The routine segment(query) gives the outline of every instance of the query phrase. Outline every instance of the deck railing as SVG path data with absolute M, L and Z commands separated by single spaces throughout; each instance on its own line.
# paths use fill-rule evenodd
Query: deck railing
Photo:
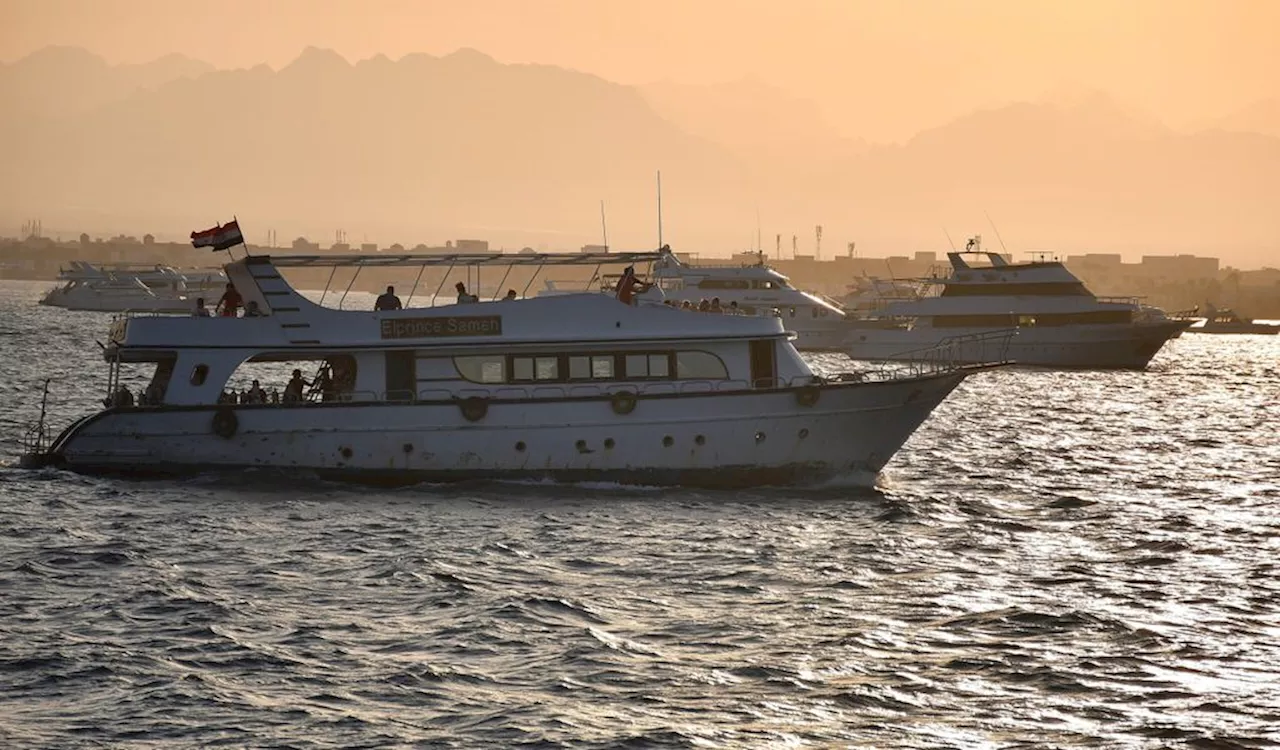
M 1019 333 L 1015 328 L 945 337 L 935 344 L 899 353 L 894 356 L 893 369 L 905 368 L 916 377 L 927 374 L 934 374 L 956 369 L 967 364 L 1007 364 L 1009 347 L 1013 338 Z

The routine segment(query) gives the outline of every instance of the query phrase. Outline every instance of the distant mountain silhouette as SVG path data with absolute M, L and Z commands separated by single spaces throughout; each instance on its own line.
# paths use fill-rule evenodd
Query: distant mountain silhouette
M 1212 127 L 1235 132 L 1255 133 L 1280 137 L 1280 97 L 1276 97 L 1259 101 L 1230 115 L 1212 123 Z
M 826 256 L 853 239 L 870 254 L 945 249 L 944 228 L 958 238 L 989 229 L 984 214 L 990 213 L 1012 248 L 1141 253 L 1237 253 L 1243 263 L 1274 259 L 1279 244 L 1274 208 L 1280 204 L 1280 137 L 1218 129 L 1185 136 L 1088 92 L 1056 104 L 1017 103 L 973 112 L 894 146 L 871 146 L 838 136 L 810 104 L 754 81 L 706 87 L 659 84 L 636 88 L 548 65 L 504 65 L 473 49 L 438 57 L 419 53 L 393 61 L 381 55 L 352 64 L 332 51 L 310 48 L 285 67 L 212 72 L 205 64 L 176 56 L 142 66 L 110 66 L 84 51 L 52 48 L 0 69 L 0 91 L 12 105 L 0 109 L 0 157 L 16 176 L 0 185 L 0 205 L 13 219 L 40 215 L 47 223 L 132 222 L 120 229 L 197 227 L 238 214 L 246 227 L 325 237 L 338 226 L 372 235 L 383 244 L 478 236 L 511 246 L 545 241 L 561 248 L 599 240 L 599 200 L 608 202 L 610 243 L 641 248 L 655 243 L 654 172 L 663 171 L 665 239 L 680 249 L 713 253 L 744 249 L 755 240 L 757 209 L 766 234 L 801 235 L 801 252 L 812 252 L 812 226 L 824 224 Z
M 101 58 L 80 48 L 70 47 L 48 47 L 13 63 L 0 65 L 0 101 L 4 101 L 5 117 L 35 117 L 56 116 L 84 113 L 104 104 L 125 98 L 144 88 L 154 87 L 184 77 L 195 77 L 214 70 L 212 65 L 177 54 L 169 55 L 149 63 L 111 66 Z
M 748 79 L 713 85 L 689 85 L 664 81 L 639 87 L 644 97 L 660 115 L 689 132 L 721 144 L 750 161 L 769 160 L 769 154 L 781 152 L 794 163 L 816 159 L 847 158 L 867 150 L 865 142 L 844 137 L 827 123 L 816 102 L 793 96 L 782 90 L 754 79 Z
M 332 51 L 310 48 L 278 72 L 264 66 L 180 79 L 99 105 L 91 112 L 37 126 L 7 117 L 6 159 L 26 173 L 22 186 L 5 185 L 24 202 L 96 207 L 99 212 L 211 218 L 231 211 L 309 227 L 360 224 L 419 234 L 503 226 L 598 236 L 600 199 L 608 200 L 610 221 L 652 237 L 655 171 L 662 169 L 671 182 L 671 195 L 696 195 L 683 209 L 691 216 L 714 218 L 718 207 L 752 205 L 732 196 L 742 182 L 736 162 L 720 147 L 684 132 L 656 115 L 636 90 L 581 73 L 541 65 L 501 65 L 477 51 L 464 50 L 442 57 L 415 53 L 394 62 L 380 56 L 352 65 Z M 681 207 L 672 205 L 667 218 L 674 228 L 681 223 Z

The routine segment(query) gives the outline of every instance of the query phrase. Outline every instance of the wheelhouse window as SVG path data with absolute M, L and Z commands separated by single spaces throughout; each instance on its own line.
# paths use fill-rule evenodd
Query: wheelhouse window
M 190 376 L 190 383 L 194 386 L 199 386 L 203 385 L 207 378 L 209 371 L 208 365 L 204 364 L 197 364 L 194 367 Z
M 506 370 L 507 360 L 506 355 L 493 354 L 489 355 L 481 355 L 454 357 L 454 364 L 460 376 L 464 379 L 475 383 L 492 384 L 498 384 L 507 382 L 507 374 Z

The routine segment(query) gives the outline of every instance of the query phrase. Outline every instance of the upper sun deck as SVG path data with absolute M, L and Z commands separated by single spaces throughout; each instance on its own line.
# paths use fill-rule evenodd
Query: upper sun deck
M 977 251 L 968 253 L 986 257 L 987 265 L 974 265 L 964 258 L 966 253 L 956 251 L 947 254 L 951 264 L 949 276 L 939 280 L 947 285 L 968 284 L 1004 284 L 1015 282 L 1024 284 L 1045 283 L 1080 283 L 1079 279 L 1059 260 L 1038 260 L 1022 263 L 1010 263 L 1002 256 L 996 253 Z
M 320 306 L 300 294 L 280 275 L 278 267 L 306 265 L 310 260 L 253 256 L 226 265 L 227 275 L 248 306 L 253 306 L 261 315 L 241 317 L 135 317 L 118 320 L 111 330 L 109 352 L 127 359 L 151 350 L 204 349 L 233 349 L 283 353 L 294 351 L 351 351 L 369 349 L 427 348 L 470 349 L 497 346 L 506 348 L 559 342 L 625 344 L 629 342 L 696 341 L 785 337 L 786 333 L 778 318 L 702 314 L 658 304 L 627 305 L 608 295 L 589 293 L 409 308 L 394 311 L 344 310 Z M 649 254 L 618 254 L 622 262 L 645 260 Z M 532 265 L 535 257 L 511 256 Z

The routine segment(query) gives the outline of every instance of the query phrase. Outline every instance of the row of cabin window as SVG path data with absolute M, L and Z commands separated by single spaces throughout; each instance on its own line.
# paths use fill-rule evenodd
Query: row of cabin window
M 1042 327 L 1087 324 L 1127 324 L 1132 322 L 1132 310 L 1104 310 L 1075 313 L 1049 313 L 1030 315 L 996 314 L 982 315 L 933 315 L 933 326 L 938 327 L 1002 327 L 1006 326 L 1029 327 L 1033 326 Z
M 702 351 L 680 351 L 594 354 L 482 355 L 453 357 L 454 365 L 462 379 L 477 383 L 490 384 L 541 382 L 667 380 L 728 380 L 727 368 L 717 355 Z
M 766 290 L 787 288 L 783 282 L 772 280 L 719 279 L 703 279 L 698 282 L 697 288 L 702 289 L 762 289 Z

